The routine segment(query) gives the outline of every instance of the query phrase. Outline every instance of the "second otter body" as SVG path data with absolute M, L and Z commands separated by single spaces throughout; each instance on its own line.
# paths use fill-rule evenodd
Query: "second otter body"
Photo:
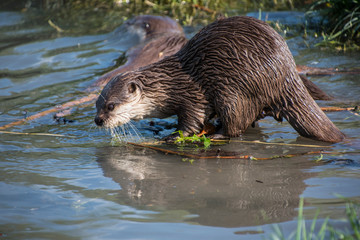
M 97 114 L 95 121 L 97 125 L 112 127 L 126 123 L 132 119 L 140 119 L 144 117 L 166 117 L 176 114 L 178 118 L 178 129 L 183 131 L 187 135 L 199 132 L 207 121 L 217 115 L 221 120 L 224 134 L 233 137 L 238 136 L 242 133 L 255 121 L 263 116 L 272 116 L 278 120 L 284 118 L 303 136 L 318 140 L 333 142 L 339 142 L 345 137 L 319 108 L 306 89 L 299 76 L 292 56 L 285 42 L 280 35 L 267 24 L 261 21 L 248 17 L 233 17 L 216 21 L 203 29 L 190 40 L 179 52 L 156 63 L 136 71 L 117 76 L 106 85 L 97 101 Z
M 119 74 L 129 71 L 135 70 L 141 67 L 157 62 L 167 56 L 173 55 L 183 47 L 187 41 L 182 28 L 178 23 L 169 17 L 145 15 L 140 15 L 128 21 L 124 24 L 129 32 L 135 33 L 140 39 L 140 44 L 130 49 L 127 53 L 127 62 L 123 65 L 103 75 L 95 82 L 94 86 L 103 86 L 109 82 L 114 77 Z

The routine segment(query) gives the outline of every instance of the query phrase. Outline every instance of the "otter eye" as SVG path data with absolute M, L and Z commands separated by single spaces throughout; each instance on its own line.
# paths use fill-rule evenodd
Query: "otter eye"
M 144 28 L 146 29 L 150 28 L 150 24 L 146 22 L 142 23 L 144 24 Z
M 115 106 L 113 105 L 115 104 L 111 103 L 107 105 L 107 110 L 109 111 L 113 111 Z

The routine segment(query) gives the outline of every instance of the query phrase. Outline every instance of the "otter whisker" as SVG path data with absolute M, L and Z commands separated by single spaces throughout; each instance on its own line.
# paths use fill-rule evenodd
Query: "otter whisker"
M 121 143 L 132 142 L 137 142 L 142 141 L 143 137 L 141 135 L 139 131 L 133 123 L 130 122 L 117 127 L 115 127 L 109 128 L 110 132 L 111 132 L 111 136 L 119 142 Z
M 130 124 L 130 122 L 124 125 L 124 130 L 126 131 L 127 135 L 126 134 L 127 140 L 128 142 L 132 142 L 135 141 L 136 137 L 133 133 L 134 133 L 134 130 L 133 132 Z
M 121 125 L 120 127 L 124 137 L 125 141 L 129 140 L 128 139 L 127 133 L 125 129 L 125 126 L 127 125 Z
M 133 131 L 136 135 L 137 140 L 134 142 L 140 142 L 144 140 L 144 139 L 137 127 L 130 121 L 129 123 L 128 123 L 130 127 L 131 127 Z
M 127 141 L 127 139 L 126 134 L 123 128 L 123 126 L 119 127 L 114 127 L 110 128 L 111 134 L 111 135 L 113 138 L 113 140 L 117 140 L 117 142 L 122 143 L 126 143 Z M 113 142 L 114 144 L 114 141 Z
M 111 135 L 113 138 L 112 142 L 114 145 L 115 141 L 116 139 L 117 141 L 117 142 L 121 143 L 125 143 L 123 135 L 120 131 L 119 133 L 120 129 L 115 127 L 110 129 L 111 133 Z

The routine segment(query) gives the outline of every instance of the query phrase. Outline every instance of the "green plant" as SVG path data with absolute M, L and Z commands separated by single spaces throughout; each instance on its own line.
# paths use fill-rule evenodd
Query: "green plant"
M 330 234 L 331 237 L 332 235 L 332 239 L 341 239 L 352 240 L 356 240 L 360 239 L 360 226 L 359 209 L 360 205 L 357 203 L 352 202 L 348 202 L 346 205 L 346 213 L 349 224 L 350 224 L 352 233 L 341 231 L 330 226 L 328 227 Z
M 319 211 L 318 209 L 312 221 L 310 228 L 307 228 L 303 214 L 303 208 L 304 200 L 305 199 L 301 198 L 299 204 L 298 216 L 297 221 L 297 227 L 295 231 L 291 233 L 289 237 L 285 237 L 283 232 L 278 225 L 273 225 L 273 232 L 270 236 L 270 239 L 275 240 L 295 239 L 298 240 L 308 240 L 317 239 L 321 240 L 326 239 L 333 240 L 337 239 L 356 240 L 360 239 L 360 220 L 359 216 L 360 204 L 349 201 L 346 205 L 346 213 L 348 222 L 351 227 L 351 232 L 348 231 L 344 232 L 343 230 L 337 229 L 331 226 L 328 222 L 329 218 L 326 218 L 323 222 L 320 228 L 316 233 L 315 229 L 318 219 Z
M 147 14 L 150 15 L 166 15 L 178 20 L 181 25 L 194 25 L 199 24 L 204 25 L 215 20 L 218 14 L 224 12 L 227 5 L 225 0 L 187 0 L 183 1 L 169 0 L 149 0 L 145 1 L 139 0 L 126 1 L 118 0 L 101 0 L 95 1 L 91 0 L 75 1 L 66 1 L 54 0 L 55 4 L 42 6 L 45 15 L 57 26 L 71 33 L 77 33 L 81 32 L 83 27 L 89 26 L 86 31 L 94 31 L 94 33 L 101 32 L 105 32 L 111 30 L 116 26 L 118 26 L 126 20 L 134 16 Z M 69 18 L 73 21 L 68 21 Z
M 206 137 L 207 136 L 203 135 L 200 137 L 195 134 L 193 136 L 185 137 L 182 131 L 180 130 L 173 133 L 178 133 L 179 135 L 175 141 L 175 143 L 185 144 L 188 143 L 193 143 L 197 144 L 198 143 L 202 143 L 204 147 L 204 148 L 208 148 L 211 144 L 211 139 Z
M 182 158 L 183 163 L 184 162 L 188 162 L 192 165 L 195 160 L 195 159 L 186 158 Z
M 323 46 L 324 45 L 343 46 L 341 47 L 351 46 L 360 47 L 360 0 L 319 0 L 314 3 L 310 8 L 309 13 L 316 11 L 320 13 L 322 17 L 322 25 L 323 27 L 322 32 L 323 41 L 319 45 Z

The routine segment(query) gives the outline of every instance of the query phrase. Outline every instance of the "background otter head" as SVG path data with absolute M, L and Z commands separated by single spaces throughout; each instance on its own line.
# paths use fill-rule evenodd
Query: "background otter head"
M 181 26 L 174 20 L 168 17 L 164 16 L 160 16 L 142 15 L 143 16 L 138 16 L 126 22 L 126 26 L 129 31 L 137 34 L 140 38 L 142 42 L 166 33 L 166 34 L 170 33 L 175 34 L 183 34 L 183 30 Z

